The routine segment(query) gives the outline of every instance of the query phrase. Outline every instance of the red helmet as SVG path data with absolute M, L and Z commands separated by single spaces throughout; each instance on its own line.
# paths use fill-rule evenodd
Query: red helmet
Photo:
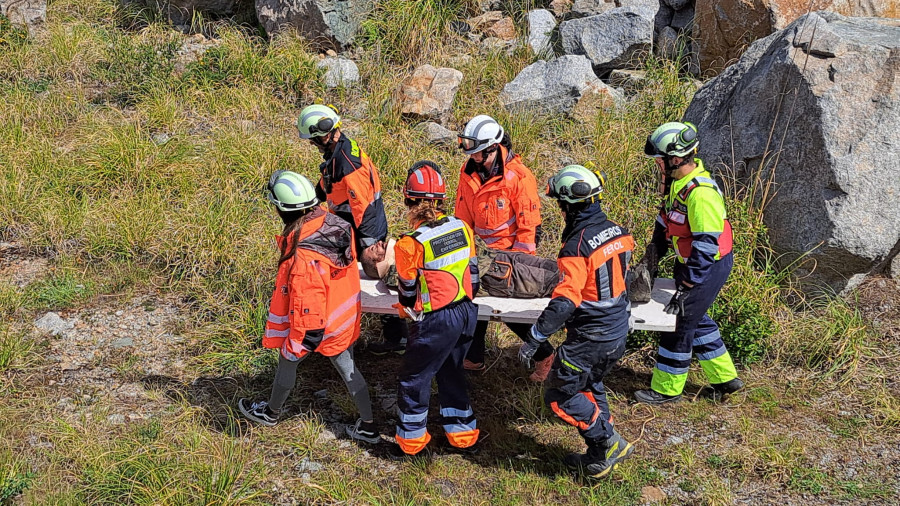
M 427 160 L 423 160 L 415 163 L 409 170 L 406 183 L 404 189 L 404 196 L 408 199 L 417 199 L 444 200 L 446 197 L 446 189 L 444 181 L 442 177 L 440 167 L 435 163 Z

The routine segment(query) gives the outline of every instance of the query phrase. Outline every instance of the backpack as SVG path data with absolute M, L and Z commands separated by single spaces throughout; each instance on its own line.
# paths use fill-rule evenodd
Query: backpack
M 486 293 L 491 296 L 507 298 L 544 298 L 550 296 L 560 280 L 560 274 L 555 260 L 538 257 L 523 252 L 502 250 L 492 250 L 482 245 L 478 250 L 481 288 L 479 293 Z

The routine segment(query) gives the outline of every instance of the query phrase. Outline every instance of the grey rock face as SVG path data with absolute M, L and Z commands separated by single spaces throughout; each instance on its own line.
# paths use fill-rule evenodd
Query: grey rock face
M 900 118 L 900 22 L 878 18 L 848 18 L 825 12 L 805 15 L 782 30 L 754 43 L 736 63 L 700 89 L 684 116 L 699 126 L 701 138 L 700 154 L 711 167 L 734 167 L 737 177 L 745 182 L 773 180 L 764 218 L 775 250 L 794 258 L 808 251 L 817 265 L 808 281 L 840 291 L 854 275 L 887 268 L 900 244 Z M 808 261 L 799 273 L 804 275 L 814 266 Z
M 617 68 L 627 68 L 634 65 L 633 59 L 638 52 L 649 48 L 653 39 L 653 21 L 656 13 L 654 8 L 642 6 L 617 8 L 600 15 L 566 21 L 559 25 L 563 48 L 567 54 L 587 56 L 597 71 L 602 73 Z
M 534 53 L 538 55 L 543 55 L 548 54 L 551 50 L 551 34 L 556 26 L 556 20 L 554 16 L 550 11 L 542 9 L 533 10 L 528 13 L 528 26 L 529 26 L 527 43 Z
M 351 60 L 345 58 L 331 57 L 327 57 L 319 61 L 316 66 L 325 69 L 324 80 L 326 87 L 331 88 L 342 86 L 348 87 L 360 81 L 359 69 L 356 64 Z
M 0 15 L 6 16 L 12 24 L 26 27 L 30 31 L 46 22 L 46 18 L 47 0 L 0 0 Z
M 614 91 L 599 80 L 592 70 L 590 61 L 582 55 L 565 55 L 549 62 L 539 61 L 523 69 L 516 78 L 504 87 L 499 97 L 502 105 L 509 111 L 530 111 L 547 114 L 564 114 L 570 112 L 586 93 L 608 92 L 611 97 L 616 95 Z
M 258 18 L 267 33 L 271 36 L 288 27 L 295 28 L 317 48 L 338 48 L 345 47 L 353 41 L 361 22 L 372 6 L 373 0 L 256 0 L 256 10 Z

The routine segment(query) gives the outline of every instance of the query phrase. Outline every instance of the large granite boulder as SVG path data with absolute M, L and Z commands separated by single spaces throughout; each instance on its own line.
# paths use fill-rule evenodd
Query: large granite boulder
M 580 55 L 566 55 L 550 61 L 538 61 L 522 70 L 513 81 L 505 85 L 499 96 L 501 104 L 508 110 L 514 112 L 534 112 L 544 114 L 568 114 L 581 102 L 590 99 L 591 103 L 598 101 L 608 101 L 611 105 L 621 98 L 616 90 L 606 85 L 593 73 L 590 60 Z
M 900 247 L 900 81 L 900 21 L 880 18 L 851 18 L 825 12 L 805 15 L 784 29 L 754 43 L 738 61 L 699 90 L 684 117 L 698 125 L 701 137 L 700 154 L 712 168 L 733 168 L 738 179 L 756 187 L 755 197 L 768 196 L 763 215 L 773 247 L 789 260 L 808 252 L 814 262 L 804 261 L 801 274 L 813 269 L 806 285 L 826 285 L 838 291 L 867 273 L 886 270 Z M 765 182 L 771 180 L 774 186 L 766 190 Z
M 287 28 L 295 29 L 318 49 L 331 48 L 340 49 L 349 45 L 355 37 L 361 22 L 373 6 L 373 0 L 256 0 L 256 12 L 260 23 L 268 35 L 273 35 Z
M 895 0 L 697 0 L 695 8 L 694 35 L 702 71 L 718 72 L 737 59 L 750 43 L 785 27 L 809 10 L 814 11 L 825 10 L 849 16 L 900 18 L 900 2 Z
M 349 87 L 359 82 L 360 76 L 358 66 L 351 60 L 345 58 L 335 57 L 327 57 L 316 63 L 317 68 L 325 69 L 323 77 L 326 88 L 335 88 L 340 86 Z
M 639 4 L 635 6 L 615 8 L 599 15 L 565 21 L 560 26 L 560 34 L 564 53 L 572 55 L 585 55 L 592 63 L 596 71 L 601 75 L 616 68 L 636 68 L 640 66 L 636 60 L 638 54 L 648 51 L 653 41 L 653 26 L 657 8 L 651 4 Z

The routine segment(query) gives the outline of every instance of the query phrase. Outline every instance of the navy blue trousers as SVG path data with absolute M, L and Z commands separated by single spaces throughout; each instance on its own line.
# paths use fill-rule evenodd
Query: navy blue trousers
M 546 403 L 556 415 L 569 424 L 575 426 L 586 441 L 607 439 L 613 435 L 613 425 L 605 390 L 603 379 L 625 353 L 626 332 L 616 339 L 609 341 L 594 341 L 577 335 L 570 330 L 564 343 L 559 347 L 549 376 L 544 398 Z
M 427 434 L 426 425 L 432 380 L 436 378 L 443 426 L 449 437 L 452 433 L 466 433 L 476 430 L 476 421 L 470 405 L 462 363 L 471 344 L 477 319 L 477 306 L 467 298 L 456 304 L 425 315 L 423 321 L 410 323 L 410 333 L 399 377 L 398 401 L 399 419 L 397 435 L 407 440 L 417 440 Z

